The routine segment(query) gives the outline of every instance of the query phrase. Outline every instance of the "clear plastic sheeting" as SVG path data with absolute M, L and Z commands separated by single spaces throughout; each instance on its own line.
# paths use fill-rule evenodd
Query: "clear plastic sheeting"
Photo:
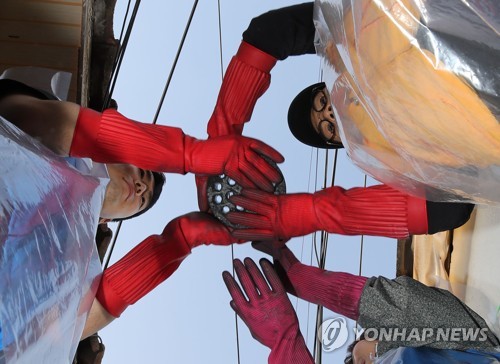
M 0 117 L 0 152 L 3 160 L 0 166 L 0 303 L 0 357 L 7 363 L 60 363 L 72 361 L 89 310 L 95 294 L 101 269 L 95 246 L 94 237 L 107 179 L 83 174 Z
M 315 4 L 316 48 L 324 63 L 324 78 L 331 95 L 342 139 L 350 157 L 358 166 L 378 180 L 415 195 L 438 201 L 469 201 L 479 203 L 500 204 L 500 1 L 493 0 L 317 0 Z

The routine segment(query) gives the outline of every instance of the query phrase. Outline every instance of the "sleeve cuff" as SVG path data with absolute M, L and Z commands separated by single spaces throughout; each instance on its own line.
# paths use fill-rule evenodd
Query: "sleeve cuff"
M 428 228 L 427 203 L 425 199 L 424 199 L 408 195 L 407 210 L 408 208 L 408 231 L 412 234 L 428 234 Z
M 69 153 L 70 156 L 77 157 L 87 157 L 92 158 L 93 147 L 97 138 L 102 114 L 94 110 L 82 107 L 81 106 L 76 124 Z
M 276 63 L 277 59 L 244 41 L 242 41 L 239 48 L 237 53 L 237 57 L 243 62 L 247 63 L 249 65 L 262 71 L 262 72 L 269 73 Z
M 117 318 L 120 316 L 129 305 L 115 292 L 110 284 L 108 284 L 108 280 L 105 274 L 102 275 L 101 281 L 96 294 L 96 298 L 106 311 L 113 316 Z

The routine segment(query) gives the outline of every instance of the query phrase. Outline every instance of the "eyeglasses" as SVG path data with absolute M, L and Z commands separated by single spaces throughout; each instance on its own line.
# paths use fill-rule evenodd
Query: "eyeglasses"
M 322 85 L 312 89 L 311 94 L 311 104 L 314 111 L 319 113 L 323 113 L 328 104 L 328 97 L 325 91 L 325 87 L 326 86 Z M 329 145 L 336 145 L 340 143 L 335 140 L 336 132 L 335 124 L 329 120 L 325 119 L 321 119 L 318 124 L 318 128 L 319 136 Z
M 320 85 L 320 86 L 313 88 L 311 92 L 311 101 L 312 109 L 317 112 L 323 112 L 328 103 L 328 97 L 326 93 L 325 92 L 325 87 L 324 85 Z

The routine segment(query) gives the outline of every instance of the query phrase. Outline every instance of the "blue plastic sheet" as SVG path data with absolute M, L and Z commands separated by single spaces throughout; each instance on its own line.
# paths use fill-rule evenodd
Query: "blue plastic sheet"
M 324 78 L 330 93 L 342 139 L 350 157 L 359 167 L 378 180 L 415 195 L 438 201 L 467 201 L 489 204 L 500 204 L 500 2 L 493 0 L 317 0 L 315 4 L 316 48 L 324 63 Z
M 0 319 L 2 352 L 6 363 L 52 363 L 71 362 L 75 353 L 87 315 L 94 297 L 101 271 L 94 238 L 107 180 L 106 175 L 97 177 L 80 172 L 63 159 L 58 157 L 4 119 L 0 118 L 0 153 L 2 161 L 0 165 Z

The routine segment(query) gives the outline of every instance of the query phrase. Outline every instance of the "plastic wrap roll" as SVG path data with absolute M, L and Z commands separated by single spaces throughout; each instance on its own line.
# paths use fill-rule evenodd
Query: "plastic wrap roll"
M 495 204 L 500 202 L 500 3 L 494 0 L 485 1 L 437 0 L 318 0 L 315 4 L 314 18 L 317 31 L 316 49 L 324 61 L 324 75 L 339 123 L 341 136 L 350 158 L 361 168 L 378 180 L 410 193 L 435 201 L 466 201 Z
M 56 363 L 71 362 L 81 335 L 85 321 L 96 291 L 101 269 L 95 246 L 94 238 L 105 189 L 108 179 L 83 174 L 5 120 L 0 117 L 0 148 L 2 159 L 0 166 L 0 303 L 1 350 L 6 363 Z

